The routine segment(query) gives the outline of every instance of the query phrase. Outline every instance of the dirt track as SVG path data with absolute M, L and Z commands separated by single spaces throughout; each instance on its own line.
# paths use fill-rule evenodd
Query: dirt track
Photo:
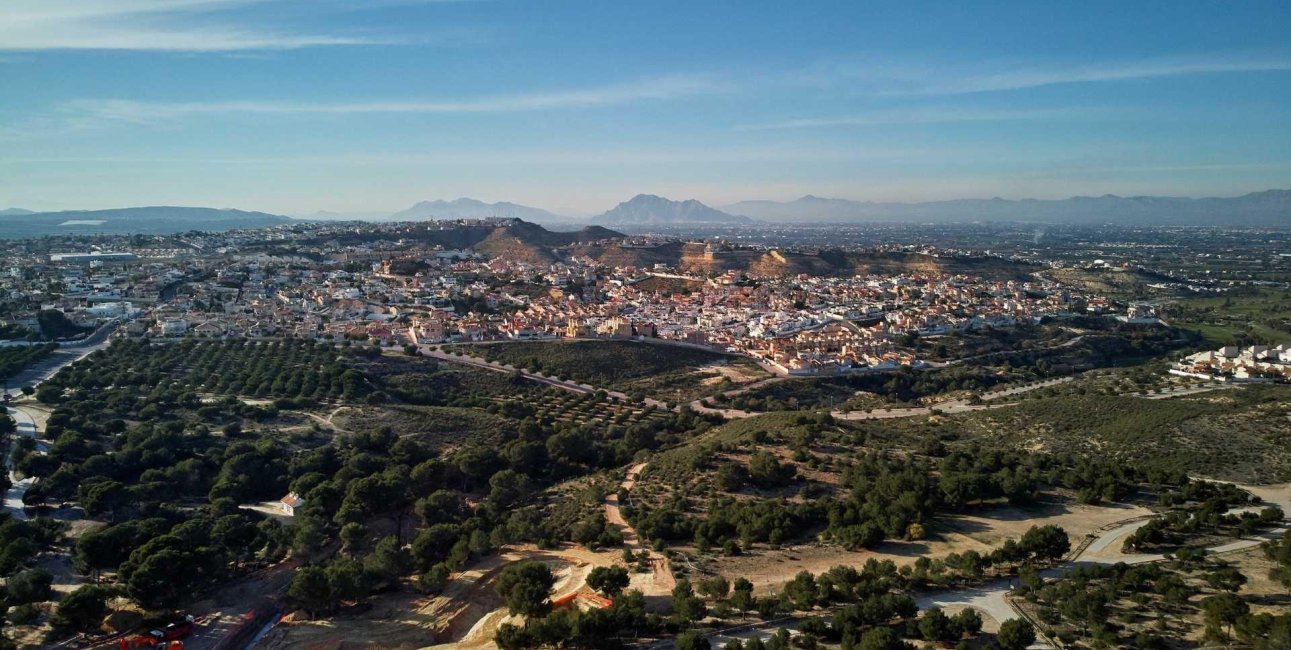
M 552 594 L 556 598 L 585 589 L 587 575 L 593 567 L 621 564 L 620 548 L 594 552 L 571 544 L 555 550 L 544 550 L 527 545 L 506 548 L 502 552 L 482 559 L 470 568 L 453 576 L 441 594 L 431 597 L 419 597 L 406 591 L 376 598 L 370 610 L 354 617 L 340 616 L 326 621 L 288 621 L 269 634 L 258 646 L 262 648 L 335 648 L 361 645 L 359 641 L 388 648 L 414 648 L 427 647 L 487 649 L 494 647 L 492 639 L 499 625 L 512 619 L 493 588 L 494 580 L 504 567 L 525 560 L 537 560 L 550 564 L 558 579 Z M 653 571 L 633 574 L 629 589 L 640 589 L 646 596 L 668 596 L 675 584 L 667 558 L 650 550 Z M 607 521 L 622 528 L 626 547 L 638 552 L 643 549 L 634 530 L 622 516 L 616 492 L 606 497 L 605 510 Z M 645 464 L 630 467 L 621 487 L 630 491 Z

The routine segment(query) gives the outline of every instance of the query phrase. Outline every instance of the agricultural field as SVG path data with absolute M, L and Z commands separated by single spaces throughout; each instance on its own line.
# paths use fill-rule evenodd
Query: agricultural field
M 468 354 L 525 369 L 639 397 L 650 397 L 663 401 L 687 402 L 712 393 L 766 378 L 770 375 L 746 358 L 696 348 L 631 341 L 544 341 L 477 344 L 457 347 Z
M 219 396 L 232 395 L 312 401 L 357 399 L 368 394 L 370 386 L 361 373 L 345 365 L 337 348 L 298 340 L 259 342 L 236 340 L 213 342 L 186 341 L 171 345 L 152 345 L 146 342 L 125 340 L 93 354 L 41 385 L 37 398 L 44 403 L 57 403 L 68 389 L 91 386 L 101 388 L 129 386 L 165 388 L 177 392 Z
M 388 430 L 400 438 L 410 438 L 438 450 L 452 449 L 468 442 L 500 442 L 508 429 L 513 431 L 517 423 L 512 419 L 474 407 L 446 406 L 428 406 L 413 404 L 386 404 L 382 405 L 358 405 L 340 408 L 329 414 L 328 419 L 336 432 L 367 434 Z
M 1284 290 L 1269 288 L 1244 288 L 1231 290 L 1220 296 L 1190 297 L 1170 302 L 1162 309 L 1163 317 L 1177 328 L 1197 332 L 1211 348 L 1226 345 L 1245 346 L 1255 344 L 1275 345 L 1291 342 L 1291 296 Z
M 497 403 L 496 412 L 506 413 L 514 417 L 534 417 L 540 422 L 558 422 L 580 426 L 613 426 L 624 427 L 666 419 L 669 415 L 656 407 L 630 403 L 608 397 L 601 393 L 578 393 L 549 388 L 535 395 L 518 400 L 510 396 L 495 398 Z
M 356 357 L 350 360 L 351 365 L 362 372 L 374 387 L 394 402 L 433 406 L 455 406 L 464 407 L 483 406 L 500 395 L 524 396 L 537 391 L 541 388 L 522 379 L 495 372 L 458 364 L 444 363 L 423 356 L 409 356 L 402 353 L 389 352 L 380 355 Z

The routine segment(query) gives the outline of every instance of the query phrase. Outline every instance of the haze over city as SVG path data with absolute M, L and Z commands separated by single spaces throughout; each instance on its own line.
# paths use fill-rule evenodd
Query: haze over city
M 0 205 L 41 211 L 155 205 L 231 207 L 294 215 L 326 211 L 388 214 L 423 200 L 468 197 L 533 205 L 564 215 L 591 216 L 642 192 L 721 205 L 755 199 L 791 200 L 806 194 L 862 200 L 919 201 L 959 198 L 1063 198 L 1076 195 L 1232 196 L 1291 185 L 1291 52 L 1286 39 L 1291 9 L 1285 2 L 1201 3 L 1042 3 L 518 2 L 500 1 L 8 0 L 0 17 Z

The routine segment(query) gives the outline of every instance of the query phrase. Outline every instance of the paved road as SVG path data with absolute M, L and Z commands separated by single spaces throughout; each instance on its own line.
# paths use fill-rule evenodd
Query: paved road
M 28 516 L 25 511 L 23 497 L 27 491 L 36 481 L 35 477 L 30 477 L 19 479 L 14 470 L 14 457 L 17 445 L 11 444 L 5 459 L 5 467 L 12 486 L 4 494 L 4 509 L 15 518 L 21 520 L 27 520 Z M 17 433 L 18 437 L 37 438 L 38 433 L 36 425 L 30 416 L 26 413 L 14 408 L 6 407 L 5 411 L 17 422 Z
M 116 327 L 115 322 L 100 327 L 93 335 L 82 341 L 61 346 L 44 359 L 24 369 L 6 380 L 6 384 L 12 387 L 30 386 L 34 388 L 55 374 L 64 367 L 110 345 L 108 338 Z
M 84 341 L 61 347 L 41 362 L 25 369 L 7 380 L 8 385 L 36 387 L 63 368 L 109 345 L 108 337 L 117 325 L 114 321 L 102 326 Z M 11 445 L 5 460 L 7 472 L 12 485 L 5 493 L 4 508 L 17 519 L 27 519 L 22 498 L 36 480 L 33 476 L 19 480 L 14 473 L 14 452 L 17 445 Z M 6 411 L 18 423 L 18 435 L 23 437 L 38 438 L 40 432 L 30 416 L 18 409 L 6 407 Z

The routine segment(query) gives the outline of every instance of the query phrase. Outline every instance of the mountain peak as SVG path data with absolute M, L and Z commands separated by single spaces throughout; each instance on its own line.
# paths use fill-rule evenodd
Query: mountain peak
M 695 199 L 676 201 L 651 194 L 639 194 L 593 219 L 595 223 L 622 224 L 676 224 L 699 223 L 735 223 L 748 222 L 749 218 L 729 214 L 712 208 Z

